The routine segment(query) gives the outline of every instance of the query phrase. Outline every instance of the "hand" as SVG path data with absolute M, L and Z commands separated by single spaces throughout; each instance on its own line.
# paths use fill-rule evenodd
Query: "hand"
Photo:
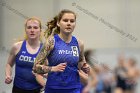
M 53 72 L 63 72 L 65 69 L 67 65 L 66 63 L 61 63 L 56 66 L 53 66 L 51 70 Z
M 10 84 L 12 81 L 12 77 L 10 76 L 6 76 L 5 78 L 5 82 L 6 84 Z
M 86 63 L 85 62 L 81 68 L 82 71 L 88 74 L 89 74 L 90 70 L 90 66 Z

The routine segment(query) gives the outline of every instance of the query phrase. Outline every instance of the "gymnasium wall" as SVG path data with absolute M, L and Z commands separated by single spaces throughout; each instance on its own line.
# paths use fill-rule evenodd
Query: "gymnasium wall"
M 35 16 L 40 18 L 42 22 L 43 27 L 43 31 L 44 31 L 46 26 L 45 25 L 47 21 L 47 20 L 51 20 L 56 14 L 63 9 L 68 9 L 72 10 L 77 13 L 77 18 L 76 27 L 74 33 L 75 37 L 76 36 L 83 41 L 85 45 L 85 49 L 93 49 L 97 51 L 96 53 L 97 57 L 100 62 L 104 62 L 108 64 L 113 68 L 116 64 L 116 58 L 118 54 L 119 53 L 124 51 L 128 56 L 129 54 L 137 58 L 138 60 L 138 64 L 140 64 L 140 58 L 139 60 L 140 52 L 140 30 L 139 32 L 140 26 L 139 27 L 140 21 L 139 22 L 140 11 L 139 13 L 140 5 L 140 0 L 104 0 L 106 1 L 100 0 L 27 0 L 0 0 L 0 63 L 1 61 L 0 69 L 1 67 L 0 76 L 0 93 L 11 93 L 12 85 L 13 84 L 7 85 L 4 83 L 4 79 L 5 73 L 4 75 L 5 66 L 11 45 L 18 39 L 23 38 L 24 34 L 24 26 L 25 20 L 29 17 Z

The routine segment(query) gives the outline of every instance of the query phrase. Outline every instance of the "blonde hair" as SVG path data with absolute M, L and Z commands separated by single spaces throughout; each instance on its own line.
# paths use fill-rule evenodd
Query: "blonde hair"
M 49 37 L 52 33 L 54 35 L 55 34 L 59 34 L 60 33 L 60 29 L 57 25 L 57 22 L 61 22 L 60 21 L 65 13 L 70 13 L 74 14 L 76 20 L 76 15 L 73 11 L 65 9 L 61 11 L 58 15 L 53 18 L 53 20 L 52 20 L 48 22 L 47 22 L 46 26 L 48 27 L 44 33 L 45 38 Z
M 35 20 L 39 22 L 39 25 L 40 29 L 42 29 L 41 20 L 36 17 L 30 17 L 32 18 L 28 18 L 25 23 L 25 29 L 26 31 L 27 22 L 31 20 Z M 25 32 L 24 37 L 24 39 L 27 40 L 28 38 Z M 42 33 L 40 35 L 40 39 L 38 40 L 42 41 Z M 41 30 L 39 31 L 43 32 Z

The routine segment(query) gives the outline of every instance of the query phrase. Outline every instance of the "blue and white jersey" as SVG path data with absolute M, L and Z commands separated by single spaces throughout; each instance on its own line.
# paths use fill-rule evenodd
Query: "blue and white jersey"
M 54 48 L 50 53 L 48 56 L 49 67 L 50 66 L 55 66 L 61 63 L 65 63 L 66 61 L 67 65 L 64 71 L 65 72 L 52 72 L 48 74 L 48 78 L 47 80 L 46 87 L 57 89 L 66 89 L 79 88 L 81 87 L 79 74 L 77 70 L 78 70 L 79 55 L 80 51 L 79 52 L 79 47 L 77 39 L 73 36 L 72 35 L 72 39 L 70 43 L 66 43 L 57 35 L 54 36 L 55 43 Z
M 35 54 L 31 54 L 27 51 L 26 46 L 26 40 L 24 40 L 21 47 L 20 51 L 17 53 L 15 61 L 16 61 L 15 68 L 15 72 L 14 85 L 19 88 L 26 90 L 31 90 L 39 88 L 41 88 L 41 87 L 37 82 L 34 75 L 33 76 L 32 69 L 33 65 L 35 61 L 35 59 L 40 50 L 40 49 L 42 45 L 41 43 L 40 46 L 40 47 L 37 53 Z

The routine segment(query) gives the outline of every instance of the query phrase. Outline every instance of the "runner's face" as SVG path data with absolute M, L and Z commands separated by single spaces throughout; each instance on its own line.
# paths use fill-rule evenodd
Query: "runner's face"
M 72 33 L 75 27 L 76 23 L 75 20 L 76 22 L 75 15 L 71 13 L 65 13 L 62 17 L 60 21 L 59 20 L 58 25 L 60 28 L 60 32 L 70 34 Z
M 26 25 L 26 32 L 28 39 L 37 39 L 38 38 L 39 39 L 41 31 L 40 24 L 37 20 L 29 20 Z

